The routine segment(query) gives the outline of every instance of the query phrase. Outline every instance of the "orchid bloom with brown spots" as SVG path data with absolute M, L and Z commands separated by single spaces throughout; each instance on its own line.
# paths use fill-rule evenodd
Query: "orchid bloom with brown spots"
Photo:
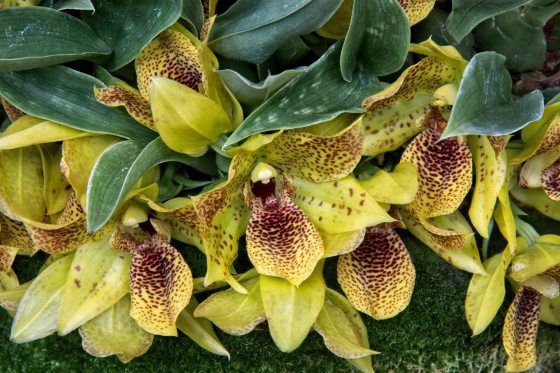
M 173 150 L 193 156 L 198 156 L 206 152 L 209 146 L 225 133 L 233 131 L 242 120 L 243 113 L 239 103 L 227 89 L 214 69 L 218 66 L 217 59 L 206 44 L 206 40 L 200 41 L 178 23 L 161 33 L 143 49 L 135 61 L 138 90 L 119 80 L 114 79 L 115 83 L 105 88 L 95 88 L 95 96 L 99 102 L 112 107 L 123 106 L 133 118 L 150 129 L 158 132 L 164 142 Z

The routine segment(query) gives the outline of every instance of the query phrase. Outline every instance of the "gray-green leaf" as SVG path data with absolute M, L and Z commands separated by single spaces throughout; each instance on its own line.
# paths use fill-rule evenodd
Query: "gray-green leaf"
M 446 23 L 447 29 L 450 34 L 458 43 L 479 24 L 483 21 L 494 16 L 517 8 L 529 2 L 531 0 L 454 0 L 452 3 L 452 11 Z
M 525 18 L 532 24 L 536 26 L 544 26 L 550 18 L 560 12 L 560 0 L 533 0 L 525 7 L 524 12 Z
M 4 97 L 15 106 L 27 114 L 59 123 L 88 132 L 110 134 L 131 139 L 138 142 L 146 143 L 154 139 L 158 134 L 141 125 L 133 119 L 124 111 L 117 108 L 111 108 L 97 102 L 93 92 L 94 86 L 106 87 L 101 81 L 93 77 L 62 66 L 52 66 L 44 68 L 24 71 L 0 73 L 0 96 Z
M 108 222 L 128 193 L 147 170 L 163 162 L 174 161 L 189 164 L 193 163 L 194 159 L 184 154 L 177 153 L 166 146 L 159 137 L 144 147 L 131 141 L 122 141 L 111 146 L 99 157 L 93 169 L 88 183 L 86 211 L 87 221 L 87 228 L 89 232 L 96 232 Z
M 544 102 L 542 94 L 538 91 L 534 91 L 515 101 L 513 99 L 511 93 L 512 83 L 511 78 L 504 65 L 506 58 L 494 52 L 483 52 L 474 56 L 466 67 L 458 92 L 455 105 L 453 106 L 449 120 L 441 139 L 462 135 L 504 135 L 513 133 L 541 117 L 544 109 Z
M 148 43 L 163 30 L 175 23 L 181 14 L 182 8 L 181 0 L 154 1 L 150 0 L 124 0 L 114 1 L 92 0 L 96 12 L 82 12 L 82 17 L 91 27 L 113 50 L 112 57 L 103 65 L 110 71 L 117 70 L 133 60 Z
M 361 103 L 364 98 L 379 91 L 381 87 L 377 78 L 359 66 L 354 72 L 351 83 L 346 81 L 341 76 L 339 63 L 341 48 L 340 42 L 331 47 L 322 57 L 301 74 L 285 86 L 248 116 L 224 144 L 224 148 L 232 145 L 254 134 L 272 130 L 300 128 L 330 120 L 342 113 L 362 113 Z
M 314 31 L 327 22 L 341 4 L 342 0 L 261 0 L 257 2 L 250 0 L 238 0 L 223 14 L 217 17 L 211 32 L 209 46 L 213 51 L 225 57 L 259 64 L 267 59 L 283 43 L 293 37 Z
M 372 74 L 379 76 L 387 75 L 400 69 L 404 62 L 408 53 L 410 38 L 410 29 L 407 18 L 400 4 L 395 0 L 379 0 L 375 1 L 363 0 L 355 0 L 353 6 L 352 17 L 348 32 L 343 45 L 340 61 L 342 75 L 346 81 L 351 81 L 353 72 L 359 62 Z
M 111 53 L 111 49 L 104 41 L 99 38 L 87 24 L 63 12 L 43 7 L 23 7 L 1 10 L 0 15 L 0 71 L 8 71 L 23 70 L 58 64 L 80 59 L 93 60 L 105 57 Z
M 203 25 L 204 21 L 204 13 L 201 0 L 183 0 L 181 18 L 185 20 L 188 24 L 188 28 L 193 34 L 197 36 Z
M 80 10 L 95 11 L 94 7 L 90 0 L 60 0 L 53 3 L 52 8 L 59 10 Z

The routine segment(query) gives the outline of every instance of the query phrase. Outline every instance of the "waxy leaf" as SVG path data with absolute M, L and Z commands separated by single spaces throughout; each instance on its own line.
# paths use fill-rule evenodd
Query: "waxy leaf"
M 200 346 L 212 353 L 222 356 L 230 357 L 229 353 L 219 340 L 214 331 L 212 324 L 208 319 L 195 317 L 194 314 L 199 304 L 196 298 L 192 297 L 186 308 L 179 314 L 176 324 L 178 329 L 180 330 Z
M 58 331 L 60 335 L 66 335 L 111 307 L 129 292 L 128 276 L 131 260 L 131 254 L 119 252 L 112 249 L 109 243 L 109 236 L 106 237 L 98 241 L 85 244 L 76 251 L 63 291 L 58 321 Z
M 458 43 L 477 26 L 481 22 L 493 16 L 512 10 L 530 2 L 532 0 L 494 0 L 490 1 L 484 0 L 454 0 L 452 3 L 452 11 L 446 23 L 447 29 L 450 34 Z
M 133 254 L 130 275 L 131 309 L 130 314 L 143 329 L 153 334 L 172 336 L 177 336 L 176 321 L 179 314 L 188 304 L 191 296 L 193 283 L 191 271 L 181 255 L 177 250 L 166 242 L 164 236 L 154 236 L 137 247 Z
M 459 88 L 456 101 L 452 109 L 450 118 L 441 139 L 459 135 L 479 134 L 484 135 L 504 135 L 512 133 L 537 120 L 542 116 L 544 108 L 543 94 L 536 90 L 519 99 L 514 101 L 511 95 L 511 88 L 512 84 L 510 76 L 504 66 L 505 58 L 493 52 L 482 52 L 474 56 L 468 64 Z M 482 90 L 481 87 L 488 87 Z
M 538 26 L 544 26 L 550 18 L 556 15 L 560 10 L 560 2 L 557 0 L 531 0 L 524 9 L 524 14 L 526 19 L 532 24 Z
M 52 8 L 59 10 L 80 10 L 95 11 L 94 7 L 91 0 L 59 0 L 54 2 Z
M 10 338 L 13 342 L 22 343 L 40 339 L 53 333 L 58 329 L 58 316 L 63 290 L 73 258 L 71 254 L 56 261 L 50 265 L 35 278 L 25 293 L 19 304 L 12 326 Z
M 89 26 L 77 18 L 63 12 L 43 7 L 33 7 L 31 8 L 18 8 L 3 10 L 0 14 L 0 71 L 6 71 L 23 70 L 59 64 L 75 60 L 94 60 L 110 54 L 111 50 L 92 30 Z M 49 39 L 44 39 L 47 34 Z
M 93 77 L 62 66 L 54 66 L 45 68 L 26 71 L 0 73 L 0 95 L 6 98 L 15 106 L 30 115 L 48 120 L 87 132 L 110 134 L 131 139 L 144 144 L 154 139 L 158 134 L 142 126 L 123 111 L 107 107 L 97 101 L 94 95 L 94 87 L 105 87 L 102 82 Z
M 369 228 L 361 245 L 355 250 L 348 254 L 341 255 L 338 260 L 337 275 L 341 287 L 351 303 L 358 310 L 367 314 L 376 319 L 385 319 L 395 316 L 407 307 L 411 298 L 415 280 L 415 270 L 409 254 L 400 238 L 392 229 L 378 228 Z
M 278 348 L 283 352 L 291 352 L 301 345 L 317 318 L 323 306 L 326 288 L 322 273 L 323 266 L 320 262 L 311 276 L 299 286 L 295 286 L 285 279 L 260 275 L 260 289 L 264 308 L 271 335 Z
M 351 22 L 342 48 L 340 60 L 341 72 L 344 79 L 349 82 L 354 78 L 353 73 L 358 65 L 362 65 L 363 69 L 374 75 L 379 76 L 387 75 L 400 69 L 404 62 L 408 53 L 410 34 L 410 28 L 405 14 L 397 0 L 379 0 L 375 1 L 361 0 L 354 0 Z
M 155 4 L 149 0 L 128 0 L 114 1 L 92 0 L 96 12 L 82 12 L 83 19 L 113 50 L 111 57 L 104 65 L 111 71 L 116 70 L 131 62 L 152 39 L 162 31 L 173 24 L 180 17 L 182 5 L 180 0 L 171 0 Z
M 292 37 L 309 33 L 319 28 L 333 15 L 342 2 L 341 0 L 288 0 L 281 2 L 266 0 L 256 3 L 250 0 L 241 0 L 236 2 L 224 13 L 217 17 L 211 31 L 209 45 L 212 50 L 225 57 L 236 60 L 240 60 L 258 64 L 266 60 L 281 45 Z
M 121 300 L 105 311 L 80 327 L 79 332 L 82 339 L 82 348 L 91 355 L 98 357 L 104 357 L 116 355 L 121 362 L 126 363 L 134 358 L 143 354 L 150 348 L 153 340 L 153 335 L 143 330 L 130 315 L 131 302 L 129 296 L 124 296 Z
M 87 194 L 87 223 L 88 231 L 95 232 L 106 224 L 134 185 L 147 170 L 163 162 L 175 161 L 187 164 L 193 163 L 193 159 L 186 155 L 177 153 L 168 148 L 158 137 L 144 148 L 131 141 L 125 141 L 112 145 L 99 157 L 91 173 Z
M 488 259 L 483 263 L 485 272 L 488 275 L 474 274 L 469 284 L 465 301 L 465 311 L 468 324 L 473 332 L 473 336 L 482 333 L 492 321 L 500 308 L 503 302 L 505 295 L 505 279 L 506 271 L 511 260 L 511 256 L 508 249 L 500 254 L 497 254 Z
M 506 370 L 510 372 L 519 372 L 527 370 L 534 366 L 537 360 L 536 346 L 536 342 L 539 319 L 540 301 L 540 296 L 537 291 L 529 287 L 521 287 L 514 299 L 507 312 L 504 323 L 502 338 L 504 347 L 509 357 L 507 361 Z
M 201 0 L 183 0 L 183 3 L 181 15 L 181 19 L 185 20 L 188 24 L 189 31 L 198 37 L 198 34 L 201 30 L 203 26 L 205 14 L 204 13 L 202 2 Z
M 360 105 L 363 99 L 379 90 L 379 82 L 376 77 L 359 67 L 354 72 L 352 82 L 346 82 L 341 76 L 339 64 L 341 44 L 337 43 L 330 48 L 323 56 L 249 115 L 227 140 L 223 146 L 226 148 L 256 133 L 281 129 L 292 129 L 304 127 L 330 120 L 345 112 L 361 113 L 362 109 Z
M 248 294 L 242 294 L 232 289 L 214 293 L 198 306 L 194 313 L 195 317 L 203 317 L 208 319 L 226 333 L 238 336 L 246 334 L 250 332 L 260 323 L 266 319 L 261 296 L 260 284 L 258 279 L 253 279 L 242 282 L 242 286 L 248 290 Z

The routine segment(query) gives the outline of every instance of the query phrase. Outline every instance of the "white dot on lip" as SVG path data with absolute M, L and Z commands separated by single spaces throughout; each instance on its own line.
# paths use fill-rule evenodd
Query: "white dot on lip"
M 526 267 L 525 264 L 521 263 L 517 263 L 513 265 L 512 264 L 511 271 L 514 272 L 518 272 L 522 270 Z

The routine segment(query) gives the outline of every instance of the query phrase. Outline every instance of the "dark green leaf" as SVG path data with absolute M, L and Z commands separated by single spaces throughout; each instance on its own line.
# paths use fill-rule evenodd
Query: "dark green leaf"
M 223 147 L 230 146 L 256 133 L 282 129 L 292 129 L 304 127 L 330 120 L 344 112 L 357 113 L 362 113 L 361 103 L 364 98 L 380 90 L 380 85 L 378 79 L 360 66 L 354 72 L 351 83 L 346 81 L 341 76 L 339 62 L 341 49 L 341 43 L 336 43 L 322 57 L 301 74 L 285 86 L 248 116 L 245 120 L 227 140 Z
M 59 10 L 80 10 L 95 11 L 94 7 L 90 0 L 60 0 L 53 3 L 52 8 Z
M 253 106 L 259 105 L 271 96 L 282 87 L 286 84 L 305 71 L 306 68 L 298 68 L 300 69 L 286 70 L 277 75 L 270 75 L 264 80 L 258 83 L 253 83 L 237 72 L 233 70 L 217 70 L 220 76 L 228 88 L 239 101 L 248 105 Z
M 504 57 L 494 52 L 483 52 L 474 56 L 466 67 L 449 120 L 441 139 L 462 135 L 501 135 L 510 134 L 522 128 L 531 122 L 537 120 L 542 116 L 544 108 L 543 95 L 538 91 L 534 91 L 515 101 L 512 98 L 511 92 L 512 84 L 511 78 L 504 65 L 505 61 Z
M 256 2 L 252 0 L 238 0 L 223 14 L 217 17 L 211 32 L 209 45 L 212 50 L 221 55 L 228 58 L 250 62 L 257 64 L 266 60 L 282 44 L 293 37 L 314 31 L 324 24 L 334 13 L 343 0 L 286 0 L 282 1 L 270 0 L 263 0 Z
M 188 23 L 189 29 L 193 34 L 197 36 L 201 29 L 203 25 L 204 21 L 204 13 L 201 0 L 183 0 L 183 3 L 181 17 L 183 19 Z
M 452 11 L 446 23 L 447 29 L 452 38 L 459 42 L 477 26 L 481 22 L 496 15 L 515 9 L 529 2 L 531 0 L 454 0 L 452 3 Z
M 544 26 L 550 18 L 560 12 L 560 0 L 533 0 L 524 8 L 524 15 L 528 22 L 536 26 Z
M 408 53 L 410 37 L 410 30 L 407 18 L 399 3 L 395 0 L 379 0 L 375 1 L 361 0 L 354 0 L 351 23 L 343 45 L 340 62 L 342 75 L 346 81 L 350 81 L 357 64 L 361 63 L 372 74 L 379 76 L 387 75 L 398 70 L 403 64 Z
M 545 35 L 542 27 L 533 26 L 527 23 L 520 10 L 514 10 L 491 18 L 483 22 L 474 29 L 473 33 L 478 44 L 483 50 L 491 50 L 501 54 L 506 57 L 506 66 L 510 71 L 519 72 L 536 69 L 543 64 L 546 58 L 546 51 L 547 47 Z
M 157 134 L 141 125 L 133 119 L 124 111 L 119 108 L 111 108 L 97 102 L 93 93 L 94 86 L 102 87 L 106 86 L 100 81 L 93 77 L 62 66 L 54 66 L 45 68 L 16 72 L 8 72 L 0 73 L 0 94 L 16 107 L 28 114 L 89 132 L 111 134 L 131 139 L 145 144 L 155 138 Z
M 122 141 L 111 146 L 99 157 L 93 169 L 88 183 L 87 196 L 87 230 L 92 233 L 97 231 L 105 225 L 110 219 L 128 193 L 147 170 L 164 162 L 174 161 L 189 164 L 193 163 L 193 158 L 176 152 L 167 147 L 159 137 L 144 147 L 130 141 Z
M 110 47 L 94 33 L 88 25 L 78 19 L 63 12 L 43 7 L 23 7 L 1 10 L 0 15 L 0 71 L 10 71 L 30 69 L 62 63 L 80 59 L 91 60 L 106 56 L 111 53 Z
M 112 57 L 103 65 L 110 71 L 116 70 L 132 61 L 149 42 L 162 31 L 176 22 L 182 12 L 182 4 L 181 0 L 154 1 L 150 0 L 124 0 L 114 1 L 92 0 L 96 12 L 82 12 L 82 17 L 92 28 L 113 50 Z

